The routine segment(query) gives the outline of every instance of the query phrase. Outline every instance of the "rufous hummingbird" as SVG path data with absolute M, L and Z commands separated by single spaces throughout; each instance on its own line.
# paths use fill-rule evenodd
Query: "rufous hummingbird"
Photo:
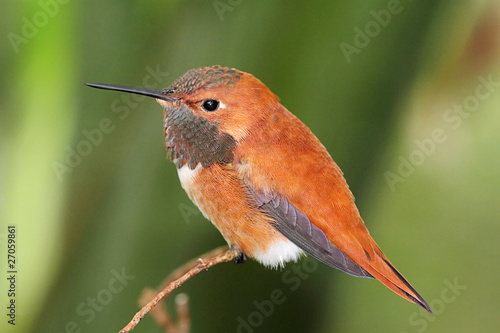
M 241 260 L 248 256 L 267 266 L 277 267 L 298 259 L 304 252 L 327 265 L 357 277 L 375 278 L 397 294 L 431 312 L 427 303 L 389 261 L 371 237 L 359 213 L 342 172 L 325 148 L 308 127 L 282 105 L 278 97 L 253 75 L 230 68 L 215 66 L 190 70 L 165 89 L 159 90 L 102 84 L 86 84 L 92 87 L 125 92 L 154 97 L 164 109 L 164 128 L 166 147 L 169 157 L 176 165 L 181 185 L 206 218 L 216 226 L 228 244 L 239 251 Z

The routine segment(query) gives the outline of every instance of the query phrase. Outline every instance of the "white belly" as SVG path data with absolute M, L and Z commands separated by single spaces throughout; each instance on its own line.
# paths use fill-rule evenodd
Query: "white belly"
M 297 261 L 304 252 L 292 242 L 285 238 L 276 238 L 275 244 L 268 248 L 267 252 L 263 253 L 256 252 L 254 255 L 255 259 L 259 261 L 263 265 L 274 268 L 284 267 L 287 262 L 292 261 Z

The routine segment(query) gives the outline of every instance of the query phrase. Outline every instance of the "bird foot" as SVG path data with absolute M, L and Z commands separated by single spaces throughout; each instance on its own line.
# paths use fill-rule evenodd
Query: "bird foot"
M 234 264 L 241 264 L 246 262 L 247 258 L 247 257 L 242 251 L 238 250 L 239 254 L 238 256 L 233 259 Z

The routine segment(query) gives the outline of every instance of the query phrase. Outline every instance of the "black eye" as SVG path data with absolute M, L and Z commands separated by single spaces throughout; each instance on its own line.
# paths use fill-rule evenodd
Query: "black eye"
M 204 110 L 211 112 L 217 110 L 219 106 L 219 101 L 212 99 L 208 99 L 204 101 L 203 100 L 202 106 Z

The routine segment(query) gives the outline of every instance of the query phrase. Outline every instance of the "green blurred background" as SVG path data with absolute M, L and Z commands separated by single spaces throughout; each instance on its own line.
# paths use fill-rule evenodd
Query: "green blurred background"
M 198 276 L 180 288 L 189 296 L 193 332 L 495 332 L 500 326 L 499 242 L 500 134 L 500 9 L 498 1 L 438 1 L 434 0 L 318 1 L 314 2 L 221 0 L 217 1 L 1 1 L 0 154 L 1 321 L 0 332 L 118 332 L 138 310 L 137 299 L 145 286 L 157 286 L 171 271 L 189 259 L 225 243 L 216 229 L 198 212 L 180 186 L 174 165 L 166 160 L 162 127 L 162 109 L 151 99 L 125 100 L 120 93 L 99 91 L 83 86 L 86 81 L 164 88 L 190 68 L 220 64 L 253 73 L 281 98 L 282 103 L 312 129 L 344 172 L 366 224 L 384 252 L 434 308 L 434 315 L 426 315 L 415 305 L 405 301 L 374 280 L 357 279 L 307 259 L 273 272 L 251 261 L 243 265 L 222 264 Z M 17 313 L 16 326 L 7 325 L 6 237 L 8 224 L 17 225 L 18 252 Z M 274 289 L 283 295 L 272 311 L 259 310 L 259 304 L 267 304 Z M 162 332 L 149 316 L 133 332 Z M 117 281 L 115 276 L 125 273 L 126 277 Z

